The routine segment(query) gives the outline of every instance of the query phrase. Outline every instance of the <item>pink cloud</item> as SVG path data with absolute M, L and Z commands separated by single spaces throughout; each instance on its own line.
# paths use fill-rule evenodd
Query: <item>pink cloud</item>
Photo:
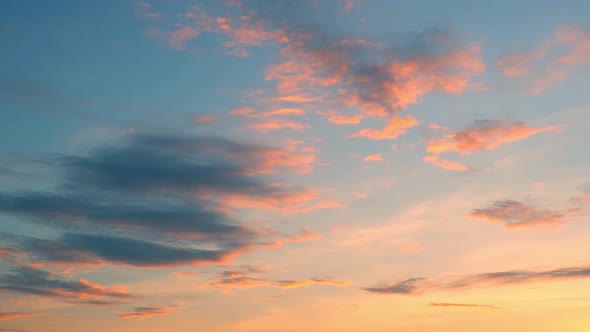
M 430 156 L 425 156 L 423 160 L 430 163 L 435 166 L 443 169 L 455 171 L 466 171 L 470 169 L 468 166 L 458 163 L 443 159 L 435 155 L 428 155 Z
M 553 37 L 542 43 L 537 49 L 530 52 L 517 53 L 499 58 L 496 63 L 503 75 L 510 78 L 523 77 L 530 86 L 529 91 L 534 94 L 538 94 L 545 90 L 549 86 L 565 79 L 571 74 L 576 67 L 590 64 L 590 32 L 584 30 L 573 26 L 562 26 L 557 29 Z
M 356 133 L 350 136 L 353 137 L 363 137 L 374 140 L 396 139 L 402 134 L 406 133 L 406 129 L 418 125 L 418 121 L 413 117 L 409 115 L 403 117 L 393 116 L 390 121 L 386 127 L 380 130 L 367 128 L 363 129 Z
M 251 197 L 243 195 L 224 195 L 221 201 L 222 206 L 232 209 L 241 208 L 265 210 L 275 211 L 282 214 L 300 214 L 309 213 L 318 210 L 340 208 L 344 207 L 341 203 L 335 200 L 325 198 L 320 196 L 320 193 L 316 190 L 304 190 L 287 195 L 271 197 Z
M 205 124 L 214 122 L 218 120 L 218 116 L 216 115 L 200 115 L 202 116 L 197 116 L 192 119 L 193 123 L 200 124 Z
M 170 46 L 179 50 L 183 50 L 186 49 L 186 43 L 187 41 L 195 38 L 200 35 L 200 31 L 197 30 L 190 26 L 181 24 L 176 24 L 177 28 L 175 31 L 169 32 L 168 37 L 168 42 Z
M 470 127 L 453 133 L 447 134 L 444 138 L 431 140 L 427 142 L 427 151 L 436 154 L 448 151 L 455 151 L 464 154 L 471 153 L 480 150 L 487 150 L 494 149 L 505 143 L 518 141 L 539 133 L 561 129 L 557 126 L 535 127 L 531 127 L 523 122 L 512 122 L 492 120 L 478 120 Z
M 352 124 L 359 124 L 364 117 L 365 116 L 361 115 L 349 116 L 343 115 L 332 115 L 327 118 L 331 123 L 339 125 Z
M 289 129 L 295 131 L 302 131 L 309 127 L 309 125 L 291 120 L 278 119 L 274 120 L 269 120 L 257 123 L 251 124 L 248 126 L 259 133 L 265 134 L 271 131 L 273 131 L 285 129 Z
M 248 118 L 261 118 L 275 116 L 301 116 L 305 115 L 305 111 L 299 108 L 280 108 L 265 112 L 256 113 L 256 111 L 254 108 L 246 107 L 230 110 L 230 114 L 236 115 Z
M 510 78 L 522 76 L 529 74 L 532 65 L 542 59 L 548 54 L 549 50 L 548 46 L 544 46 L 539 49 L 532 52 L 526 53 L 519 53 L 501 57 L 496 62 L 496 64 L 499 68 L 502 74 L 506 77 L 510 77 Z
M 306 230 L 302 230 L 299 234 L 291 236 L 282 237 L 279 239 L 283 242 L 288 243 L 301 243 L 319 239 L 322 238 L 321 234 L 312 233 L 312 232 Z

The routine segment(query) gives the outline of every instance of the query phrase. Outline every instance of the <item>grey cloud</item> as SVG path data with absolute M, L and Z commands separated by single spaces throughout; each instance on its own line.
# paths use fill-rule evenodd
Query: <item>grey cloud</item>
M 569 267 L 538 271 L 530 270 L 515 270 L 468 275 L 448 277 L 439 279 L 419 278 L 414 278 L 389 285 L 380 285 L 363 289 L 368 292 L 386 294 L 420 294 L 428 291 L 458 289 L 465 289 L 495 285 L 504 285 L 543 281 L 554 281 L 567 279 L 584 278 L 590 278 L 590 266 L 582 266 L 580 267 Z
M 46 271 L 34 268 L 22 266 L 14 267 L 10 272 L 0 274 L 0 290 L 58 298 L 75 302 L 81 300 L 82 302 L 87 301 L 87 298 L 95 297 L 94 301 L 99 302 L 107 301 L 115 303 L 133 298 L 132 294 L 109 289 L 105 287 L 95 285 L 85 281 L 75 281 L 62 279 Z

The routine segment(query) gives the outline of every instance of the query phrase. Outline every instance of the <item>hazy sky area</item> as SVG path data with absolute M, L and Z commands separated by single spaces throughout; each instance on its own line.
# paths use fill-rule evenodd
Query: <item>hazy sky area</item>
M 0 332 L 112 331 L 117 332 L 343 332 L 471 332 L 590 332 L 590 1 L 279 0 L 100 0 L 1 0 L 0 13 Z

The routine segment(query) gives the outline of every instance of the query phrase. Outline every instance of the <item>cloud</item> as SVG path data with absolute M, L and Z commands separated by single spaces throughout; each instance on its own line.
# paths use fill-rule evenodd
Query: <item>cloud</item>
M 288 243 L 300 243 L 314 240 L 322 238 L 323 237 L 319 234 L 313 233 L 309 231 L 305 230 L 302 230 L 299 234 L 291 236 L 287 236 L 283 237 L 280 238 L 280 241 Z
M 342 281 L 336 280 L 329 278 L 313 278 L 306 280 L 282 280 L 274 282 L 274 286 L 283 289 L 289 289 L 309 286 L 316 285 L 320 285 L 340 287 L 347 287 L 353 284 L 351 281 Z
M 302 146 L 300 142 L 290 142 L 285 149 L 255 144 L 241 143 L 221 138 L 131 133 L 119 141 L 92 149 L 85 155 L 59 156 L 56 164 L 63 173 L 62 182 L 49 192 L 27 191 L 0 193 L 0 213 L 13 217 L 18 221 L 38 223 L 53 228 L 58 234 L 48 239 L 13 234 L 4 236 L 2 241 L 13 245 L 13 252 L 22 252 L 28 260 L 65 264 L 72 268 L 109 263 L 142 267 L 165 267 L 224 263 L 238 255 L 262 248 L 279 248 L 283 243 L 309 240 L 313 234 L 307 233 L 283 239 L 272 230 L 244 226 L 233 209 L 242 207 L 235 200 L 236 196 L 246 202 L 259 202 L 253 208 L 276 209 L 291 213 L 305 213 L 316 209 L 334 207 L 321 200 L 317 191 L 282 183 L 265 175 L 293 168 L 297 173 L 309 171 L 315 157 L 315 150 Z
M 586 205 L 590 205 L 590 184 L 586 184 L 582 190 L 581 193 L 571 198 L 568 202 L 583 206 Z
M 186 42 L 191 39 L 193 39 L 198 36 L 199 36 L 201 32 L 197 30 L 192 27 L 182 24 L 176 24 L 177 29 L 175 31 L 169 32 L 168 37 L 168 42 L 170 46 L 179 50 L 183 50 L 186 49 Z
M 4 320 L 8 320 L 21 318 L 32 317 L 42 315 L 44 315 L 44 313 L 33 313 L 13 312 L 0 312 L 0 321 Z
M 158 307 L 136 307 L 129 311 L 119 313 L 118 316 L 124 319 L 144 319 L 156 316 L 167 316 L 171 315 L 172 311 L 178 307 L 173 305 L 174 306 Z
M 231 114 L 240 116 L 248 118 L 262 118 L 276 116 L 301 116 L 305 115 L 305 111 L 299 108 L 282 108 L 276 109 L 269 111 L 256 113 L 255 109 L 248 107 L 243 107 L 230 111 Z
M 424 156 L 423 160 L 430 163 L 435 166 L 443 169 L 455 171 L 467 171 L 471 169 L 467 166 L 456 162 L 453 162 L 448 160 L 442 159 L 438 156 L 434 155 Z
M 496 63 L 503 75 L 509 78 L 522 78 L 529 86 L 529 91 L 534 94 L 540 93 L 550 86 L 567 78 L 577 67 L 590 64 L 590 32 L 574 26 L 560 26 L 556 30 L 553 36 L 544 41 L 532 51 L 512 54 L 499 58 Z
M 252 195 L 264 195 L 274 193 L 275 188 L 248 173 L 258 172 L 268 163 L 266 155 L 280 150 L 254 145 L 242 144 L 224 139 L 212 137 L 187 137 L 160 135 L 136 134 L 129 136 L 122 146 L 107 146 L 96 149 L 86 156 L 68 156 L 62 158 L 62 164 L 66 173 L 66 180 L 70 186 L 84 186 L 89 188 L 115 190 L 127 192 L 147 192 L 160 193 L 164 192 L 181 193 L 196 193 L 205 191 L 230 192 Z
M 46 110 L 49 108 L 61 109 L 74 107 L 82 104 L 82 101 L 71 98 L 46 83 L 36 81 L 28 78 L 18 77 L 0 77 L 0 95 L 5 101 L 9 102 L 14 106 L 22 107 L 23 110 L 29 110 L 32 108 Z
M 391 284 L 378 285 L 373 287 L 363 288 L 367 292 L 383 294 L 422 294 L 428 292 L 444 290 L 460 290 L 478 287 L 507 285 L 546 281 L 555 281 L 573 279 L 590 278 L 590 266 L 582 266 L 580 267 L 569 267 L 538 271 L 532 270 L 514 270 L 448 277 L 439 279 L 419 278 L 412 278 L 397 283 Z
M 558 126 L 534 127 L 530 127 L 524 122 L 511 122 L 495 120 L 477 120 L 470 127 L 446 135 L 440 139 L 433 139 L 427 142 L 427 151 L 436 154 L 448 151 L 453 151 L 466 154 L 481 150 L 487 150 L 494 149 L 505 143 L 517 141 L 542 132 L 553 131 L 560 129 Z
M 203 235 L 238 237 L 248 236 L 249 231 L 231 222 L 228 216 L 205 207 L 204 203 L 190 202 L 168 203 L 146 199 L 141 203 L 137 203 L 117 197 L 106 197 L 102 195 L 62 194 L 40 193 L 29 192 L 14 194 L 0 194 L 0 213 L 30 217 L 36 222 L 62 226 L 91 224 L 101 227 L 112 227 L 156 231 L 166 234 L 191 237 Z
M 546 56 L 549 51 L 548 47 L 544 46 L 544 47 L 534 51 L 526 53 L 520 53 L 504 56 L 500 58 L 496 61 L 496 64 L 499 68 L 502 74 L 506 77 L 512 78 L 527 75 L 530 70 L 532 65 Z
M 319 112 L 327 109 L 338 110 L 349 108 L 360 109 L 360 116 L 348 117 L 337 113 L 330 116 L 329 120 L 335 123 L 358 123 L 362 117 L 375 116 L 389 116 L 418 102 L 427 94 L 438 91 L 453 94 L 458 94 L 473 89 L 477 85 L 470 81 L 481 74 L 485 69 L 479 44 L 461 42 L 459 37 L 448 28 L 435 27 L 416 32 L 391 36 L 386 40 L 372 40 L 353 31 L 335 31 L 332 14 L 344 8 L 351 8 L 356 5 L 355 1 L 329 3 L 320 10 L 310 1 L 250 1 L 226 3 L 224 8 L 205 9 L 196 6 L 178 16 L 174 30 L 164 36 L 179 48 L 183 48 L 186 40 L 194 38 L 198 33 L 205 32 L 219 34 L 227 40 L 222 43 L 231 55 L 248 56 L 250 47 L 274 44 L 280 48 L 281 60 L 267 68 L 265 79 L 275 83 L 275 91 L 263 99 L 275 106 L 288 107 L 301 103 L 309 105 L 308 109 Z M 214 18 L 206 12 L 219 12 L 224 14 Z
M 268 267 L 250 266 L 246 265 L 239 268 L 220 272 L 218 276 L 212 281 L 207 284 L 210 286 L 219 289 L 226 294 L 230 294 L 237 289 L 243 289 L 263 287 L 270 287 L 282 289 L 292 289 L 316 285 L 332 286 L 337 287 L 347 287 L 352 285 L 352 281 L 343 281 L 330 278 L 311 278 L 299 280 L 274 280 L 258 276 L 256 277 L 248 276 L 251 274 L 259 274 L 271 269 Z
M 515 228 L 558 224 L 564 222 L 568 215 L 568 211 L 562 211 L 550 209 L 544 209 L 520 202 L 512 200 L 497 200 L 487 207 L 473 210 L 467 214 L 467 217 L 486 220 L 492 222 L 503 222 L 507 228 Z
M 108 288 L 101 285 L 92 283 L 84 279 L 76 280 L 65 280 L 47 271 L 25 266 L 17 266 L 10 271 L 0 274 L 0 290 L 11 292 L 29 294 L 59 299 L 82 304 L 113 304 L 132 299 L 134 296 L 128 293 L 121 287 Z
M 192 122 L 196 124 L 206 124 L 215 122 L 218 120 L 218 116 L 216 115 L 199 115 L 201 116 L 197 116 L 193 117 Z
M 381 130 L 365 128 L 354 134 L 350 137 L 364 137 L 373 140 L 384 140 L 388 139 L 391 140 L 396 139 L 403 134 L 406 133 L 406 129 L 418 125 L 418 121 L 413 117 L 409 115 L 403 117 L 393 116 L 387 126 Z
M 236 276 L 238 277 L 227 278 L 223 278 L 208 284 L 212 287 L 217 288 L 228 294 L 232 293 L 236 289 L 242 289 L 264 287 L 272 287 L 282 289 L 292 289 L 317 285 L 340 287 L 348 287 L 352 285 L 352 281 L 341 281 L 328 278 L 313 278 L 301 280 L 279 280 L 275 281 L 261 278 L 254 278 L 243 276 Z
M 148 233 L 139 235 L 145 236 L 146 240 L 135 237 L 111 235 L 72 233 L 66 233 L 57 239 L 53 240 L 30 238 L 22 238 L 20 242 L 20 248 L 38 259 L 50 262 L 67 263 L 91 263 L 98 264 L 106 261 L 111 263 L 143 267 L 170 267 L 188 265 L 197 265 L 223 263 L 237 255 L 245 253 L 257 248 L 262 248 L 275 242 L 268 243 L 220 241 L 215 238 L 199 238 L 195 240 L 183 240 L 176 238 L 161 237 L 157 240 L 151 240 Z M 207 245 L 216 247 L 204 249 Z
M 403 246 L 399 251 L 400 254 L 404 255 L 418 253 L 421 251 L 422 251 L 422 247 L 420 243 L 416 241 L 413 241 Z
M 194 277 L 198 275 L 197 274 L 196 272 L 182 271 L 177 271 L 179 272 L 174 272 L 172 273 L 175 277 L 180 278 Z
M 265 134 L 271 131 L 273 131 L 285 129 L 289 129 L 295 131 L 302 131 L 309 127 L 309 125 L 291 120 L 277 119 L 275 120 L 271 120 L 255 123 L 248 126 L 257 132 Z
M 474 304 L 454 303 L 434 302 L 429 304 L 431 307 L 446 308 L 466 308 L 485 309 L 498 309 L 498 307 L 492 305 Z
M 364 157 L 363 156 L 363 161 L 372 162 L 383 162 L 384 160 L 382 154 L 370 154 L 372 155 L 368 155 Z

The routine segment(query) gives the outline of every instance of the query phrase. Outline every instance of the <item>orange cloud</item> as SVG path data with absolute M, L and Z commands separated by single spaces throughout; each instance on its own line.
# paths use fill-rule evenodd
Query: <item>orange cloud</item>
M 301 131 L 309 127 L 309 126 L 303 123 L 298 122 L 289 120 L 269 120 L 266 121 L 249 125 L 249 127 L 260 133 L 264 134 L 273 131 L 284 129 L 288 129 L 296 131 Z
M 364 161 L 373 162 L 383 162 L 384 160 L 382 154 L 370 154 L 372 155 L 368 155 L 363 158 Z
M 442 159 L 435 155 L 424 156 L 423 160 L 430 163 L 435 166 L 443 169 L 455 171 L 466 171 L 470 169 L 468 166 L 458 163 L 443 159 Z
M 496 306 L 490 305 L 475 304 L 455 303 L 444 303 L 438 302 L 434 303 L 434 302 L 429 305 L 433 307 L 450 308 L 466 308 L 487 309 L 498 309 Z
M 242 289 L 264 287 L 271 287 L 283 289 L 292 289 L 317 285 L 340 287 L 348 287 L 354 284 L 350 281 L 341 281 L 328 278 L 314 278 L 302 280 L 280 280 L 276 281 L 258 278 L 253 278 L 242 276 L 239 277 L 222 279 L 218 281 L 209 283 L 209 286 L 220 289 L 225 294 L 231 294 L 234 289 Z
M 180 272 L 173 272 L 173 275 L 178 278 L 194 277 L 198 275 L 197 274 L 196 272 L 178 271 Z
M 427 128 L 433 130 L 437 130 L 446 131 L 450 129 L 447 127 L 435 124 L 431 124 L 427 125 Z
M 410 115 L 406 115 L 405 117 L 393 116 L 387 126 L 381 130 L 365 128 L 354 134 L 350 137 L 365 137 L 369 139 L 374 140 L 396 139 L 402 134 L 406 133 L 406 129 L 416 126 L 419 122 L 415 118 Z
M 351 281 L 340 281 L 324 278 L 315 278 L 307 280 L 284 280 L 275 282 L 274 285 L 275 287 L 283 289 L 291 289 L 310 286 L 315 285 L 321 285 L 341 287 L 347 287 L 353 284 Z
M 414 241 L 414 242 L 409 243 L 401 248 L 400 250 L 400 254 L 405 254 L 403 255 L 417 253 L 421 251 L 423 249 L 422 248 L 419 242 Z
M 22 318 L 44 315 L 44 313 L 31 313 L 13 312 L 0 312 L 0 321 L 3 320 L 8 320 Z
M 256 172 L 264 174 L 274 173 L 282 169 L 290 169 L 297 173 L 308 173 L 312 171 L 316 161 L 317 151 L 312 147 L 303 145 L 303 141 L 297 141 L 289 141 L 284 148 L 268 149 L 253 152 L 252 154 L 255 159 L 254 167 L 256 168 Z
M 239 208 L 257 209 L 275 211 L 284 214 L 300 214 L 309 213 L 317 210 L 339 208 L 344 206 L 337 201 L 328 199 L 321 197 L 320 191 L 311 189 L 280 196 L 266 197 L 254 197 L 242 195 L 224 195 L 221 201 L 222 206 L 234 209 Z
M 536 127 L 529 127 L 525 122 L 507 122 L 492 120 L 478 120 L 471 127 L 452 133 L 446 135 L 441 139 L 434 139 L 427 142 L 427 151 L 436 154 L 448 151 L 455 151 L 464 154 L 471 153 L 480 150 L 485 150 L 494 149 L 505 143 L 517 141 L 539 133 L 558 130 L 560 127 L 556 126 Z

